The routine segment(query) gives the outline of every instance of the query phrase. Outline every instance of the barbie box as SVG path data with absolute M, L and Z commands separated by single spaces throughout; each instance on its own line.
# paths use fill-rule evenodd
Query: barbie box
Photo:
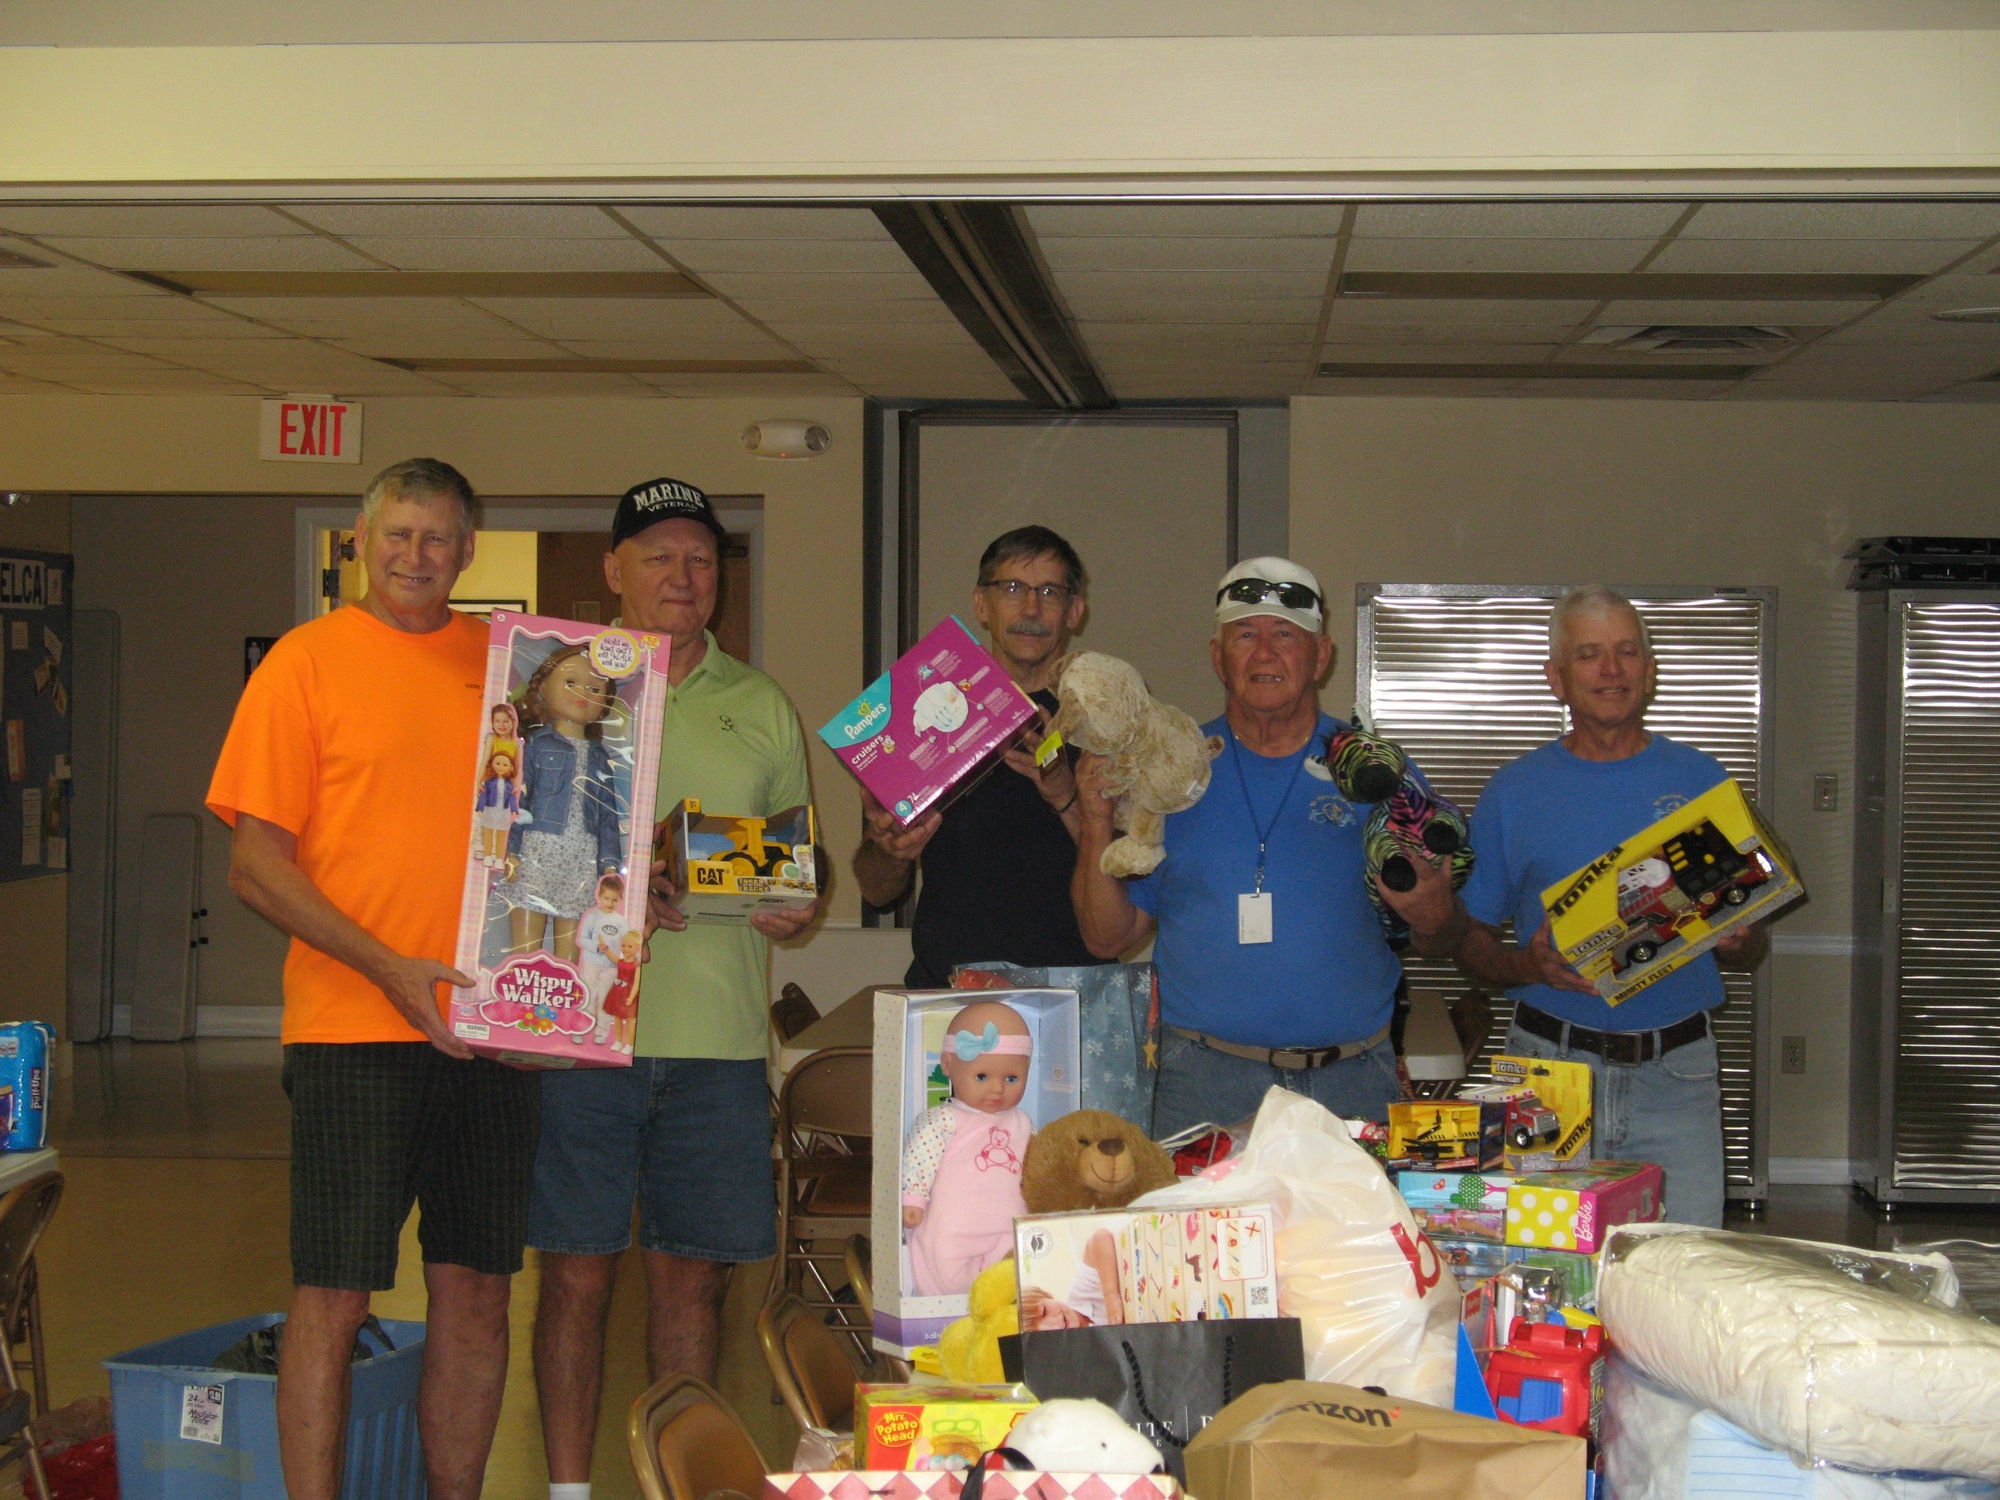
M 482 1054 L 527 1067 L 628 1066 L 632 1054 L 669 642 L 658 635 L 497 610 L 492 613 L 480 754 L 470 790 L 473 816 L 455 965 L 478 983 L 453 995 L 450 1018 L 453 1033 Z
M 1038 716 L 1038 709 L 954 615 L 945 619 L 819 731 L 820 737 L 897 822 L 907 826 L 984 772 L 1001 749 Z
M 1014 1220 L 1028 1212 L 1021 1193 L 1022 1160 L 1032 1133 L 1079 1107 L 1079 1000 L 1075 991 L 1052 989 L 957 991 L 885 989 L 875 991 L 873 1110 L 874 1335 L 876 1347 L 904 1358 L 913 1347 L 934 1343 L 946 1325 L 967 1313 L 967 1293 L 978 1272 L 1014 1253 Z

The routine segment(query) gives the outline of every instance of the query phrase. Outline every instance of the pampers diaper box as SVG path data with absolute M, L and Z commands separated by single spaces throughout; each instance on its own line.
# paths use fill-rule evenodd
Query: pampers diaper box
M 448 1019 L 453 1033 L 478 1053 L 523 1067 L 629 1066 L 637 1009 L 669 642 L 659 634 L 497 610 L 492 612 L 478 760 L 465 792 L 472 816 L 455 964 L 477 983 L 452 993 Z
M 1723 934 L 1799 899 L 1805 892 L 1789 852 L 1733 780 L 1726 780 L 1678 808 L 1541 893 L 1556 948 L 1611 1005 L 1619 1004 L 1710 948 Z
M 907 826 L 970 785 L 1038 713 L 1038 709 L 955 616 L 947 617 L 819 731 L 821 738 L 899 824 Z
M 872 1168 L 873 1328 L 875 1348 L 906 1360 L 917 1347 L 935 1344 L 945 1327 L 969 1311 L 966 1294 L 924 1294 L 918 1289 L 910 1239 L 916 1231 L 905 1224 L 904 1160 L 910 1139 L 927 1113 L 952 1097 L 944 1057 L 948 1025 L 961 1009 L 976 1002 L 999 1001 L 1013 1009 L 1025 1024 L 1033 1048 L 1018 1106 L 1036 1132 L 1080 1106 L 1080 1009 L 1077 991 L 1064 989 L 924 990 L 888 988 L 875 990 L 872 1069 L 873 1164 Z M 1019 1175 L 1019 1150 L 999 1145 L 980 1153 L 978 1176 Z M 1011 1222 L 992 1256 L 996 1260 L 1013 1253 Z M 973 1053 L 1005 1061 L 1011 1053 Z

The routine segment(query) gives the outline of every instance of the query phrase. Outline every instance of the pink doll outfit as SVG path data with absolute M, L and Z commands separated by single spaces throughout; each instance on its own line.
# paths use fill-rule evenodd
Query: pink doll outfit
M 1013 1219 L 1028 1212 L 1020 1190 L 1021 1162 L 1034 1127 L 1026 1113 L 1018 1107 L 992 1115 L 978 1111 L 953 1099 L 926 1112 L 911 1135 L 905 1155 L 903 1205 L 925 1209 L 923 1221 L 908 1233 L 913 1289 L 918 1296 L 964 1295 L 979 1272 L 1012 1252 L 1014 1245 Z

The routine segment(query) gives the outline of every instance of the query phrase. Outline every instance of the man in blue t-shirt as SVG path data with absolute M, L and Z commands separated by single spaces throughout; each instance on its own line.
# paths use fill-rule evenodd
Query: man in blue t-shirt
M 1539 893 L 1625 839 L 1728 777 L 1714 757 L 1646 730 L 1643 716 L 1654 695 L 1656 664 L 1645 625 L 1630 601 L 1608 589 L 1589 586 L 1567 594 L 1552 611 L 1547 677 L 1553 693 L 1570 710 L 1570 733 L 1501 768 L 1487 784 L 1470 823 L 1476 864 L 1462 895 L 1468 921 L 1430 942 L 1448 948 L 1462 969 L 1479 982 L 1508 989 L 1516 1005 L 1508 1052 L 1589 1063 L 1595 1082 L 1594 1152 L 1601 1159 L 1655 1161 L 1664 1169 L 1667 1218 L 1683 1223 L 1720 1226 L 1724 1188 L 1718 1060 L 1708 1014 L 1725 1000 L 1717 962 L 1746 970 L 1762 960 L 1769 944 L 1761 923 L 1728 934 L 1711 950 L 1614 1008 L 1560 956 L 1551 943 Z M 1510 949 L 1499 940 L 1498 925 L 1510 917 L 1528 942 Z M 1441 884 L 1441 878 L 1420 871 L 1420 887 Z
M 1151 875 L 1128 882 L 1103 874 L 1099 857 L 1115 835 L 1102 757 L 1084 756 L 1077 767 L 1081 820 L 1072 893 L 1084 941 L 1099 958 L 1111 959 L 1155 931 L 1162 1022 L 1153 1126 L 1161 1138 L 1203 1121 L 1233 1122 L 1252 1115 L 1273 1084 L 1309 1095 L 1343 1116 L 1382 1119 L 1397 1087 L 1388 1027 L 1401 970 L 1366 893 L 1361 834 L 1367 811 L 1339 795 L 1324 762 L 1325 743 L 1340 723 L 1318 709 L 1317 688 L 1332 660 L 1321 590 L 1311 572 L 1284 559 L 1264 557 L 1232 567 L 1219 587 L 1212 663 L 1226 690 L 1226 712 L 1203 729 L 1224 741 L 1207 792 L 1193 807 L 1166 819 L 1164 860 Z M 1413 893 L 1383 892 L 1421 940 L 1441 930 L 1457 910 L 1448 883 L 1425 882 Z

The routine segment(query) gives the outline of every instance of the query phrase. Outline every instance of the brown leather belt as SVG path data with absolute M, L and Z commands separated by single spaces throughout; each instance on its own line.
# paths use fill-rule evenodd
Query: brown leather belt
M 1569 1023 L 1524 1003 L 1516 1003 L 1514 1023 L 1530 1033 L 1574 1050 L 1593 1053 L 1611 1065 L 1632 1066 L 1653 1060 L 1710 1034 L 1707 1012 L 1700 1012 L 1668 1027 L 1651 1031 L 1627 1032 L 1605 1032 Z
M 1170 1025 L 1168 1029 L 1197 1044 L 1213 1050 L 1290 1071 L 1301 1071 L 1329 1065 L 1365 1053 L 1388 1038 L 1391 1030 L 1386 1025 L 1370 1036 L 1356 1041 L 1324 1048 L 1263 1048 L 1233 1043 L 1192 1030 Z

